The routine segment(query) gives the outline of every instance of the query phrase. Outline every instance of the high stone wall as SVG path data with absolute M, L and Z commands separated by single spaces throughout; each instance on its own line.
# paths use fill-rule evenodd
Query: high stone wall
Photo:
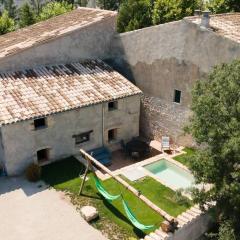
M 184 19 L 184 20 L 151 27 L 126 33 L 116 35 L 113 40 L 111 46 L 111 57 L 108 62 L 118 71 L 136 84 L 143 92 L 146 97 L 142 101 L 140 127 L 140 132 L 145 136 L 151 139 L 160 139 L 162 135 L 167 135 L 172 137 L 172 139 L 183 145 L 191 145 L 192 141 L 190 137 L 184 135 L 183 128 L 187 123 L 190 114 L 191 96 L 191 91 L 194 84 L 197 80 L 202 78 L 217 64 L 231 61 L 240 57 L 240 45 L 209 30 L 200 28 L 200 27 Z M 174 93 L 174 89 L 182 91 L 181 104 L 173 103 Z

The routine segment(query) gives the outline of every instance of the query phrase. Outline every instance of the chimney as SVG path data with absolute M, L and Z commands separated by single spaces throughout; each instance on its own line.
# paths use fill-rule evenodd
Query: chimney
M 200 9 L 196 9 L 195 11 L 194 9 L 194 16 L 201 16 L 201 12 L 202 13 Z
M 207 10 L 208 11 L 203 11 L 202 14 L 201 22 L 201 26 L 205 28 L 210 28 L 210 14 L 211 12 Z

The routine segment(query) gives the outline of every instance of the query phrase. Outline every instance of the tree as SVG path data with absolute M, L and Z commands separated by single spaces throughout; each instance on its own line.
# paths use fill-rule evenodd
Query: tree
M 168 22 L 173 21 L 179 20 L 187 16 L 193 15 L 195 9 L 200 9 L 202 6 L 202 2 L 199 0 L 156 0 L 154 5 L 153 16 L 152 16 L 154 25 L 155 24 L 160 24 Z
M 240 226 L 239 222 L 240 210 L 240 61 L 236 60 L 230 64 L 225 64 L 215 67 L 213 71 L 209 74 L 207 78 L 197 82 L 192 94 L 192 109 L 193 113 L 188 130 L 192 135 L 201 148 L 191 162 L 191 169 L 196 179 L 196 183 L 212 184 L 212 188 L 208 191 L 200 190 L 195 189 L 194 194 L 195 199 L 202 207 L 205 203 L 216 202 L 216 206 L 217 218 L 220 223 L 219 234 L 219 239 L 234 239 L 240 239 Z M 226 238 L 227 234 L 230 237 Z M 227 227 L 223 227 L 227 224 Z
M 100 8 L 114 11 L 118 10 L 120 4 L 120 0 L 97 0 L 97 4 Z
M 117 28 L 119 32 L 124 32 L 142 28 L 153 25 L 152 24 L 151 17 L 151 5 L 149 0 L 125 0 L 122 4 L 120 8 L 117 23 Z
M 206 7 L 213 13 L 224 13 L 231 12 L 235 11 L 236 12 L 240 11 L 240 5 L 239 0 L 208 0 L 210 1 L 206 3 Z
M 32 7 L 33 8 L 36 15 L 38 16 L 40 12 L 42 4 L 42 1 L 40 0 L 30 0 L 30 3 Z
M 43 5 L 42 10 L 39 15 L 38 19 L 41 21 L 48 19 L 54 16 L 60 15 L 67 12 L 72 10 L 73 8 L 73 6 L 72 5 L 65 2 L 48 2 L 44 7 Z
M 14 0 L 0 0 L 4 7 L 4 10 L 8 12 L 9 17 L 13 18 L 14 20 L 16 16 L 16 6 Z
M 8 12 L 6 11 L 5 10 L 0 18 L 0 35 L 1 35 L 14 30 L 15 28 L 14 20 L 10 18 Z
M 35 15 L 32 9 L 31 8 L 28 3 L 25 3 L 19 10 L 19 25 L 21 28 L 27 26 L 31 25 L 35 23 L 36 19 Z

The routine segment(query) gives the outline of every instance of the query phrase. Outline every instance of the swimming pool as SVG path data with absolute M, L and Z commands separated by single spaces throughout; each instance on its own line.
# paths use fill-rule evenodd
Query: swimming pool
M 156 162 L 144 166 L 145 170 L 146 169 L 158 177 L 162 183 L 175 190 L 181 188 L 185 189 L 190 187 L 194 185 L 194 178 L 192 174 L 176 165 L 165 159 L 161 159 Z

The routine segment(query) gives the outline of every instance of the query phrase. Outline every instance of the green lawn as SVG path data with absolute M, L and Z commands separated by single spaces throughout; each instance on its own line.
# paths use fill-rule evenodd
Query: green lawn
M 82 196 L 77 196 L 81 182 L 79 174 L 84 172 L 84 167 L 74 158 L 69 158 L 43 167 L 42 172 L 42 176 L 45 181 L 58 190 L 68 191 L 71 197 L 73 203 L 80 207 L 89 204 L 94 206 L 98 209 L 100 216 L 99 220 L 93 223 L 92 224 L 97 228 L 108 235 L 109 239 L 129 239 L 129 237 L 143 237 L 145 233 L 134 228 L 128 220 L 124 212 L 120 199 L 110 203 L 103 199 L 98 193 L 95 187 L 92 173 L 88 174 L 89 181 L 86 182 Z M 133 183 L 132 185 L 139 190 L 156 204 L 171 215 L 176 216 L 190 206 L 180 205 L 174 200 L 174 192 L 151 178 L 144 178 L 146 179 Z M 154 224 L 158 227 L 163 220 L 163 218 L 156 213 L 121 185 L 111 178 L 103 182 L 104 187 L 112 194 L 117 194 L 122 193 L 125 199 L 128 203 L 130 207 L 135 214 L 139 221 L 147 225 Z
M 173 158 L 175 160 L 183 164 L 183 165 L 187 165 L 185 166 L 189 167 L 189 163 L 191 159 L 191 157 L 195 154 L 196 150 L 195 149 L 186 147 L 185 149 L 184 147 L 183 151 L 187 152 L 186 153 L 179 155 Z
M 154 203 L 169 214 L 174 217 L 178 217 L 177 216 L 191 207 L 191 205 L 190 201 L 183 204 L 179 204 L 176 199 L 176 195 L 174 191 L 167 187 L 161 184 L 157 181 L 150 177 L 147 177 L 143 179 L 135 182 L 130 182 L 128 181 L 131 185 L 137 189 L 141 190 L 142 194 L 146 196 L 148 198 Z M 126 180 L 126 178 L 123 179 Z

